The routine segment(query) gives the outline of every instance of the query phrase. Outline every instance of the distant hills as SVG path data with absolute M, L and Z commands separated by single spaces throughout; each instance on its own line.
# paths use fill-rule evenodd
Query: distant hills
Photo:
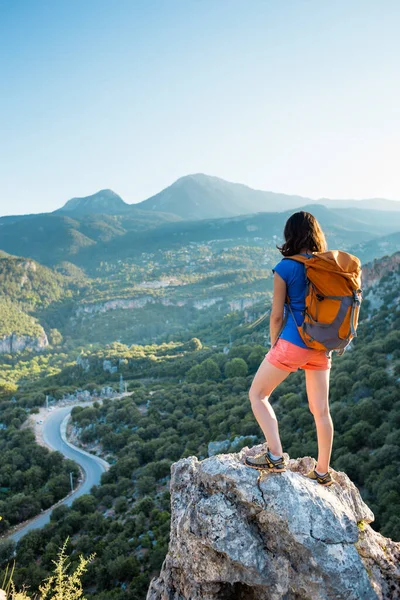
M 385 200 L 325 200 L 313 201 L 307 198 L 251 189 L 246 185 L 229 182 L 219 178 L 202 174 L 194 174 L 183 177 L 153 197 L 133 205 L 128 204 L 112 190 L 104 189 L 90 196 L 70 199 L 63 207 L 51 213 L 0 217 L 0 251 L 19 256 L 30 257 L 51 267 L 67 261 L 86 270 L 96 269 L 99 262 L 120 260 L 145 252 L 155 252 L 160 249 L 177 248 L 192 242 L 203 242 L 215 239 L 229 239 L 231 244 L 252 243 L 255 238 L 258 244 L 271 246 L 281 238 L 285 221 L 294 210 L 308 210 L 318 218 L 326 234 L 330 246 L 358 250 L 364 260 L 369 260 L 397 250 L 400 227 L 400 202 Z
M 65 260 L 73 260 L 86 248 L 107 243 L 116 237 L 125 235 L 128 231 L 137 232 L 149 230 L 163 223 L 181 219 L 168 213 L 148 213 L 138 210 L 132 215 L 82 214 L 73 212 L 69 215 L 61 212 L 32 215 L 14 220 L 8 218 L 0 219 L 0 249 L 13 255 L 29 257 L 33 258 L 44 264 L 53 265 Z
M 0 220 L 0 249 L 12 255 L 30 257 L 48 266 L 53 266 L 67 261 L 85 269 L 94 270 L 99 262 L 130 258 L 143 252 L 156 252 L 160 249 L 177 248 L 193 243 L 230 239 L 229 245 L 245 244 L 272 245 L 274 235 L 277 241 L 281 239 L 285 222 L 294 209 L 278 212 L 261 212 L 222 218 L 183 220 L 172 213 L 134 209 L 117 215 L 76 213 L 76 205 L 69 216 L 62 212 L 30 216 L 24 219 L 10 220 Z M 400 249 L 396 245 L 400 228 L 400 211 L 378 211 L 367 209 L 330 209 L 320 204 L 304 204 L 301 208 L 314 214 L 323 228 L 330 247 L 340 247 L 348 250 L 356 246 L 365 259 L 369 260 Z M 387 252 L 385 245 L 388 241 Z
M 400 250 L 400 231 L 388 235 L 379 237 L 366 242 L 363 242 L 356 244 L 351 248 L 351 252 L 359 258 L 363 264 L 372 261 L 377 258 L 394 254 Z
M 186 247 L 192 243 L 206 243 L 217 240 L 225 241 L 224 246 L 253 245 L 269 247 L 282 238 L 282 234 L 285 222 L 292 211 L 269 212 L 250 214 L 226 218 L 205 219 L 194 221 L 184 221 L 161 224 L 150 231 L 129 231 L 123 236 L 115 237 L 105 244 L 83 248 L 79 256 L 70 259 L 83 267 L 91 265 L 97 260 L 113 261 L 119 259 L 133 258 L 143 252 L 154 253 L 160 250 L 177 249 Z M 316 216 L 324 230 L 330 246 L 348 248 L 356 244 L 364 244 L 387 231 L 350 217 L 345 214 L 315 204 L 302 207 Z M 400 213 L 398 213 L 398 225 L 400 231 Z
M 211 218 L 229 217 L 257 212 L 279 212 L 297 208 L 309 204 L 319 204 L 335 209 L 351 208 L 364 209 L 377 209 L 381 211 L 400 211 L 400 202 L 385 199 L 345 200 L 320 199 L 316 200 L 305 197 L 252 189 L 245 184 L 233 183 L 217 177 L 198 173 L 182 177 L 152 197 L 135 204 L 127 204 L 118 194 L 108 189 L 102 190 L 90 196 L 71 199 L 54 214 L 84 215 L 93 214 L 125 214 L 136 210 L 169 213 L 184 220 L 197 220 Z
M 114 261 L 135 256 L 144 252 L 156 252 L 160 249 L 177 248 L 192 243 L 229 239 L 229 245 L 245 244 L 272 245 L 274 235 L 277 241 L 281 239 L 285 222 L 292 212 L 293 208 L 282 212 L 262 212 L 230 217 L 195 220 L 183 220 L 171 213 L 143 211 L 113 215 L 99 214 L 82 214 L 72 213 L 70 217 L 60 212 L 51 214 L 33 215 L 25 219 L 0 221 L 0 248 L 9 254 L 30 257 L 46 265 L 52 266 L 67 261 L 86 269 L 93 269 L 101 261 Z M 337 209 L 333 210 L 319 204 L 305 204 L 302 208 L 314 214 L 325 231 L 329 245 L 346 249 L 358 244 L 365 244 L 376 238 L 397 233 L 400 229 L 400 211 L 387 212 L 353 209 L 349 211 Z

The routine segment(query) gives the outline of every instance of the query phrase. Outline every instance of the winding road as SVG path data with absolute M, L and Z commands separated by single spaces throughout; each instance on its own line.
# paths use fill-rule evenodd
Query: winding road
M 79 449 L 68 442 L 65 434 L 66 424 L 73 407 L 69 406 L 59 408 L 48 414 L 44 420 L 42 435 L 44 443 L 49 447 L 60 452 L 67 458 L 74 460 L 81 467 L 85 474 L 85 478 L 82 484 L 72 493 L 52 507 L 27 523 L 7 538 L 17 542 L 28 532 L 42 527 L 50 521 L 50 516 L 54 508 L 62 504 L 70 506 L 74 500 L 83 495 L 89 493 L 92 487 L 100 483 L 101 475 L 108 469 L 109 465 L 106 461 L 96 456 Z

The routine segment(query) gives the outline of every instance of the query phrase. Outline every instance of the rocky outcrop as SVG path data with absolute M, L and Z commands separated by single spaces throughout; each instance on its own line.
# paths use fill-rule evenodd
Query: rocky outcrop
M 151 296 L 144 296 L 134 299 L 115 299 L 107 301 L 103 303 L 84 304 L 78 307 L 75 315 L 78 316 L 89 314 L 104 313 L 112 310 L 123 309 L 121 310 L 132 309 L 138 309 L 143 308 L 147 303 L 157 304 L 161 304 L 165 306 L 178 306 L 180 307 L 191 304 L 198 309 L 207 308 L 214 305 L 215 303 L 224 301 L 222 297 L 218 297 L 195 300 L 175 300 L 164 297 L 155 298 Z
M 365 289 L 369 288 L 380 281 L 383 276 L 392 271 L 398 271 L 400 263 L 400 252 L 393 253 L 394 254 L 380 258 L 368 263 L 362 267 L 362 288 Z
M 90 363 L 89 358 L 82 355 L 82 353 L 77 357 L 76 362 L 77 366 L 81 367 L 85 372 L 89 372 L 90 370 Z
M 39 351 L 48 346 L 48 339 L 46 333 L 43 331 L 39 336 L 35 336 L 11 334 L 6 336 L 0 337 L 0 354 L 8 353 L 10 354 L 22 351 L 26 349 L 31 349 L 35 351 Z
M 229 306 L 231 311 L 242 311 L 246 308 L 250 307 L 259 302 L 259 298 L 238 298 L 240 299 L 236 299 L 229 302 Z
M 87 314 L 104 313 L 112 310 L 123 309 L 123 310 L 137 308 L 142 308 L 149 302 L 154 302 L 154 299 L 150 296 L 144 296 L 134 299 L 118 299 L 118 298 L 101 303 L 85 304 L 80 305 L 76 311 L 76 315 L 79 316 L 86 313 Z
M 139 288 L 147 289 L 155 289 L 166 288 L 171 286 L 175 286 L 188 285 L 186 281 L 182 281 L 175 277 L 169 277 L 171 278 L 149 281 L 144 281 L 135 285 Z
M 363 299 L 368 300 L 369 304 L 368 312 L 370 317 L 373 310 L 378 310 L 384 305 L 395 307 L 399 305 L 400 300 L 398 292 L 400 284 L 400 251 L 388 256 L 375 260 L 362 267 L 362 279 Z M 388 300 L 388 295 L 392 297 Z
M 259 472 L 244 465 L 244 454 L 255 454 L 266 449 L 266 445 L 261 445 L 233 454 L 222 454 L 199 461 L 194 455 L 180 460 L 171 466 L 171 525 L 169 549 L 159 576 L 152 578 L 146 600 L 390 600 L 400 597 L 400 544 L 382 536 L 370 527 L 375 517 L 362 499 L 357 488 L 344 472 L 331 472 L 337 483 L 330 487 L 323 487 L 303 475 L 315 465 L 312 458 L 289 459 L 288 470 L 284 473 Z

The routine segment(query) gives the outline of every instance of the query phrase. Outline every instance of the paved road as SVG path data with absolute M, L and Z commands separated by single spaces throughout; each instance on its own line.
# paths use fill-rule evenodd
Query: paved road
M 76 491 L 68 496 L 56 506 L 63 504 L 70 506 L 75 499 L 90 492 L 92 486 L 100 483 L 102 473 L 106 471 L 108 464 L 100 458 L 89 454 L 69 444 L 64 441 L 62 431 L 65 427 L 66 419 L 73 407 L 70 406 L 57 409 L 50 413 L 46 418 L 43 425 L 43 439 L 46 444 L 55 450 L 59 451 L 66 457 L 73 460 L 81 466 L 85 473 L 85 481 Z M 52 507 L 31 521 L 25 526 L 8 537 L 17 542 L 27 533 L 34 529 L 41 528 L 50 521 L 50 517 L 53 507 Z

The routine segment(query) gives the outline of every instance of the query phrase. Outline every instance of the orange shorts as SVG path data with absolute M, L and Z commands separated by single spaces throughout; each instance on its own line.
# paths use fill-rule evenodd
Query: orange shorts
M 327 355 L 327 351 L 323 350 L 318 350 L 311 348 L 303 348 L 279 337 L 274 347 L 269 350 L 265 357 L 270 363 L 279 368 L 291 372 L 296 372 L 298 368 L 306 370 L 326 370 L 331 368 L 332 358 Z

